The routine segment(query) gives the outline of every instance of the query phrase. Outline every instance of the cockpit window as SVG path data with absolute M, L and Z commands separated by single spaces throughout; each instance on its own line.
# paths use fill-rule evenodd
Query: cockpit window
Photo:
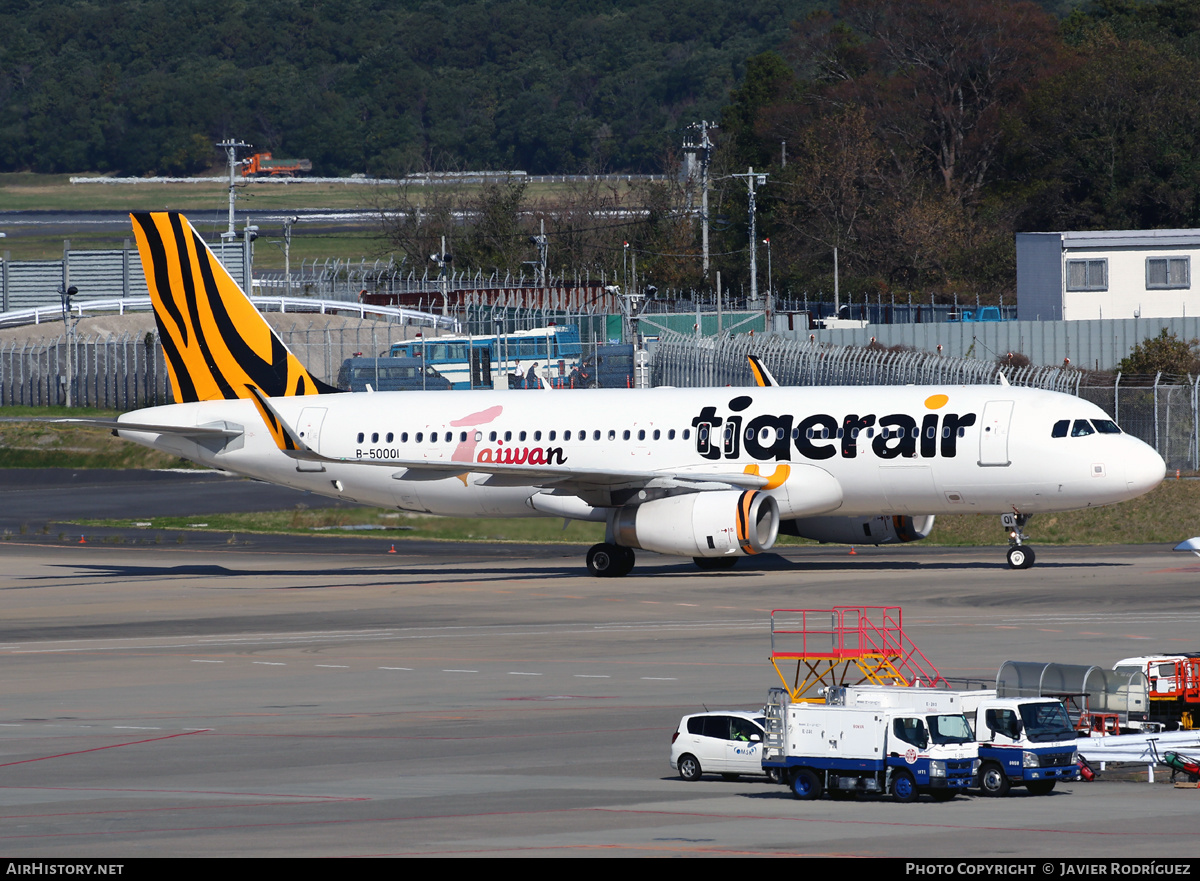
M 1088 420 L 1078 419 L 1074 421 L 1071 437 L 1080 437 L 1090 435 L 1096 432 Z
M 1070 420 L 1060 420 L 1055 423 L 1052 430 L 1052 438 L 1062 438 L 1067 437 L 1070 425 Z
M 1114 421 L 1106 419 L 1094 419 L 1092 422 L 1098 432 L 1106 434 L 1119 434 L 1123 432 L 1121 430 Z

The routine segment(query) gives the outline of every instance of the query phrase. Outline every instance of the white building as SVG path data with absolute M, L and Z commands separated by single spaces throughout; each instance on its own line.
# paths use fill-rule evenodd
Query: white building
M 1121 231 L 1016 233 L 1018 320 L 1060 320 L 1154 318 L 1200 316 L 1200 286 L 1192 285 L 1192 268 L 1200 256 L 1200 230 L 1153 230 L 1145 231 Z

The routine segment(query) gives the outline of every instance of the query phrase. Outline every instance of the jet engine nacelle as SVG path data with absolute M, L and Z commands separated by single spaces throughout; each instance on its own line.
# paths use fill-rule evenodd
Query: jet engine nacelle
M 673 496 L 619 509 L 614 518 L 614 537 L 619 545 L 671 555 L 702 557 L 755 554 L 772 548 L 780 526 L 779 508 L 776 500 L 763 491 L 720 490 Z
M 923 539 L 931 532 L 935 517 L 931 515 L 913 517 L 894 515 L 881 515 L 870 517 L 815 517 L 786 520 L 780 524 L 780 533 L 806 538 L 824 543 L 838 543 L 856 545 L 902 543 Z

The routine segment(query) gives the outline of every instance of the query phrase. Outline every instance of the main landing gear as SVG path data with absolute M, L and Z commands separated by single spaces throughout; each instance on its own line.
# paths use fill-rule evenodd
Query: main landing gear
M 590 574 L 597 577 L 622 577 L 629 574 L 633 569 L 635 561 L 634 551 L 629 548 L 610 543 L 599 543 L 589 549 L 587 556 L 587 567 Z
M 1031 515 L 1015 513 L 1007 513 L 1002 515 L 1002 524 L 1009 534 L 1009 548 L 1007 552 L 1007 558 L 1010 568 L 1017 569 L 1025 569 L 1031 567 L 1035 561 L 1034 549 L 1022 543 L 1026 538 L 1023 529 Z

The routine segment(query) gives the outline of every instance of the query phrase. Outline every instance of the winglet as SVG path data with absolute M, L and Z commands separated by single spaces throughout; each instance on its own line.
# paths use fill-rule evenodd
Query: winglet
M 1185 540 L 1173 548 L 1174 551 L 1191 551 L 1200 557 L 1200 536 Z
M 758 356 L 754 355 L 748 355 L 747 357 L 757 385 L 760 387 L 768 387 L 779 386 L 778 382 L 762 362 Z
M 184 216 L 174 212 L 132 213 L 131 218 L 176 402 L 248 398 L 253 387 L 270 397 L 305 395 L 340 391 L 313 377 L 283 343 Z

